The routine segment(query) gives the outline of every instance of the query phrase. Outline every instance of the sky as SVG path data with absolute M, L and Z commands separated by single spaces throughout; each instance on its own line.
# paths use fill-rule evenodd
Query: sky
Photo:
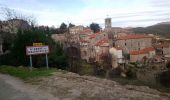
M 102 27 L 104 27 L 104 19 L 108 17 L 112 18 L 112 26 L 115 27 L 143 27 L 155 24 L 161 22 L 163 22 L 170 21 L 170 0 L 0 0 L 0 6 L 2 7 L 6 7 L 10 8 L 27 15 L 32 15 L 36 18 L 38 25 L 45 25 L 59 27 L 62 22 L 67 23 L 65 24 L 72 23 L 76 25 L 82 25 L 87 26 L 93 22 L 97 23 Z

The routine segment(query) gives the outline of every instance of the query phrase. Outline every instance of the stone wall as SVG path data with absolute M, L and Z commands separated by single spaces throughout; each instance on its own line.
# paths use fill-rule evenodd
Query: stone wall
M 116 46 L 121 46 L 123 48 L 123 52 L 128 53 L 131 51 L 139 50 L 149 47 L 153 46 L 152 45 L 152 38 L 142 38 L 138 39 L 132 39 L 122 40 L 118 40 L 115 42 Z
M 137 55 L 130 55 L 130 62 L 134 62 L 139 61 L 142 59 L 144 58 L 142 57 L 146 57 L 144 56 L 148 57 L 148 54 L 141 54 Z
M 163 50 L 163 55 L 168 56 L 166 57 L 170 57 L 170 47 L 164 47 Z

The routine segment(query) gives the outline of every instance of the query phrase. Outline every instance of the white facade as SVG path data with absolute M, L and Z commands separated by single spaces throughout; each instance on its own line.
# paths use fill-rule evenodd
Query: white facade
M 111 54 L 112 58 L 112 68 L 117 68 L 119 64 L 120 64 L 124 63 L 123 56 L 123 51 L 120 49 L 118 49 L 114 47 L 112 47 L 111 49 L 110 47 L 109 53 Z

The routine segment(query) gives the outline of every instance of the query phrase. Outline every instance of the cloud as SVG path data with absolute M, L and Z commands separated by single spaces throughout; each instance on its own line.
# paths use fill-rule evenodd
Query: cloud
M 51 0 L 46 3 L 48 1 L 42 0 L 25 0 L 22 6 L 21 1 L 23 2 L 23 0 L 15 0 L 14 4 L 10 3 L 10 0 L 1 0 L 4 2 L 2 3 L 10 4 L 8 6 L 17 10 L 25 13 L 29 15 L 29 14 L 33 14 L 37 19 L 39 24 L 42 25 L 53 25 L 58 26 L 63 22 L 67 23 L 71 22 L 78 25 L 80 24 L 84 25 L 88 25 L 93 22 L 97 22 L 98 23 L 102 26 L 104 25 L 104 20 L 107 16 L 107 15 L 112 18 L 113 26 L 124 26 L 122 27 L 130 26 L 134 26 L 138 25 L 145 26 L 151 25 L 158 22 L 166 21 L 170 21 L 170 1 L 168 0 L 76 0 L 76 2 L 69 0 L 59 1 L 61 2 L 55 0 Z M 70 3 L 68 2 L 73 2 L 71 6 L 72 7 L 64 5 L 64 8 L 58 8 L 63 6 L 56 6 L 58 5 L 66 3 Z M 83 5 L 83 7 L 77 6 L 78 5 Z

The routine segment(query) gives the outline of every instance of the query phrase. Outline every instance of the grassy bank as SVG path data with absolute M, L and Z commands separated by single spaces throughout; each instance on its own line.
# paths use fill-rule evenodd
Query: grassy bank
M 25 67 L 17 67 L 2 65 L 4 66 L 0 66 L 0 73 L 4 74 L 8 74 L 22 79 L 27 80 L 27 79 L 36 78 L 44 76 L 48 76 L 52 75 L 53 72 L 57 71 L 57 69 L 47 69 L 49 70 L 43 69 L 34 69 L 30 70 L 29 68 Z

